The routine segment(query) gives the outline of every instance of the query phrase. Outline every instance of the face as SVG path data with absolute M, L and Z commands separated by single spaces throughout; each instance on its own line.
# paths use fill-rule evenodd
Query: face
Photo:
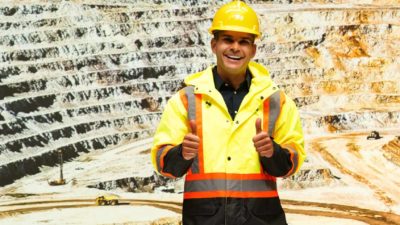
M 217 58 L 217 69 L 219 74 L 225 76 L 237 76 L 244 75 L 248 65 L 251 59 L 255 56 L 256 52 L 256 46 L 254 43 L 255 36 L 251 34 L 239 32 L 229 31 L 219 31 L 217 37 L 214 37 L 211 41 L 211 47 L 213 52 Z

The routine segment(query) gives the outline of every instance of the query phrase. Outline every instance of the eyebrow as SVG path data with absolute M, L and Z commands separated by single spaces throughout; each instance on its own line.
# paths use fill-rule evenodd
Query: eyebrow
M 251 37 L 239 37 L 239 39 L 243 39 L 253 41 L 253 38 Z M 222 34 L 221 36 L 222 38 L 225 37 L 233 38 L 233 36 L 231 35 L 226 34 Z

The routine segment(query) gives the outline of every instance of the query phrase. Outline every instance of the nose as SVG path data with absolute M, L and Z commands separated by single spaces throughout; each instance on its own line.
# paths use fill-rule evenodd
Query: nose
M 239 42 L 238 41 L 234 41 L 231 45 L 231 49 L 234 51 L 238 51 L 239 49 Z

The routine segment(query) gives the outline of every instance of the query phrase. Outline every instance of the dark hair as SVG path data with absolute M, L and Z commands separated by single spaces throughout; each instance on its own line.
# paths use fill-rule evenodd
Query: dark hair
M 215 30 L 211 33 L 213 34 L 213 38 L 217 40 L 218 40 L 219 36 L 219 30 Z
M 213 34 L 213 39 L 218 40 L 220 32 L 220 30 L 215 30 L 211 33 Z M 253 39 L 252 43 L 253 41 L 253 45 L 256 38 L 256 35 L 252 34 L 253 38 Z

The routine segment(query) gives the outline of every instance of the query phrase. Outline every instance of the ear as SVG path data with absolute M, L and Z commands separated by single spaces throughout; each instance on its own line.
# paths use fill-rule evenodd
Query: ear
M 210 44 L 212 51 L 215 55 L 216 52 L 216 44 L 217 42 L 215 38 L 212 38 Z
M 257 50 L 257 45 L 255 44 L 253 44 L 252 54 L 251 58 L 254 58 L 256 54 Z

